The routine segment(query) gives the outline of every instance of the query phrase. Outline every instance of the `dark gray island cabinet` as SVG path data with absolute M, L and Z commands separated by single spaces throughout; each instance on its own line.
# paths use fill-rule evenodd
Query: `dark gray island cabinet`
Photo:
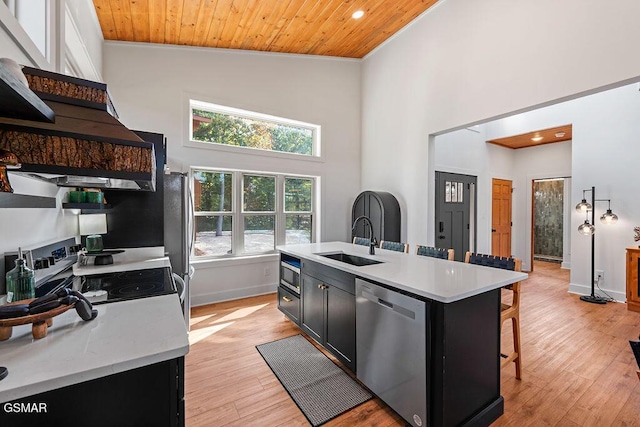
M 526 274 L 481 267 L 457 262 L 377 250 L 376 255 L 367 255 L 368 248 L 339 242 L 304 245 L 287 245 L 278 248 L 285 257 L 298 257 L 301 263 L 300 326 L 302 330 L 332 353 L 368 387 L 412 426 L 488 426 L 504 413 L 504 403 L 500 391 L 500 287 L 527 278 Z M 337 252 L 366 257 L 380 263 L 360 267 L 325 257 Z
M 337 359 L 351 370 L 356 372 L 356 362 L 355 357 L 356 349 L 355 332 L 356 309 L 355 302 L 355 276 L 324 265 L 303 259 L 301 273 L 301 329 L 332 353 Z

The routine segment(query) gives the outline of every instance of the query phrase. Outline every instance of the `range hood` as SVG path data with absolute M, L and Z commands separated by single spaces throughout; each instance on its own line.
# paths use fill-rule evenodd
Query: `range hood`
M 66 187 L 89 187 L 155 191 L 156 160 L 153 143 L 144 141 L 121 123 L 118 119 L 104 84 L 28 67 L 23 67 L 22 71 L 28 82 L 28 88 L 16 77 L 2 68 L 0 63 L 0 117 L 0 148 L 15 154 L 22 165 L 19 169 L 12 169 L 10 173 L 18 173 Z

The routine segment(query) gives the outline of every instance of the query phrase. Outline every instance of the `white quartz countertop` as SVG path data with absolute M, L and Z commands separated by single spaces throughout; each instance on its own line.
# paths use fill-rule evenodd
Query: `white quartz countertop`
M 453 302 L 499 288 L 503 286 L 523 280 L 529 276 L 525 273 L 510 271 L 496 268 L 486 267 L 416 255 L 414 252 L 408 254 L 376 248 L 375 255 L 369 255 L 369 247 L 342 242 L 327 242 L 307 244 L 278 246 L 277 249 L 284 253 L 333 267 L 353 274 L 365 279 L 369 279 L 420 296 L 445 303 Z M 380 261 L 380 264 L 357 266 L 328 258 L 319 254 L 342 252 Z
M 103 265 L 94 265 L 95 256 L 87 255 L 88 259 L 86 265 L 81 265 L 78 263 L 73 264 L 73 275 L 79 276 L 109 273 L 123 271 L 138 270 L 170 266 L 170 259 L 164 255 L 163 247 L 154 247 L 152 248 L 127 248 L 121 253 L 113 255 L 113 264 Z
M 132 369 L 183 356 L 189 352 L 188 336 L 177 293 L 93 306 L 100 314 L 92 321 L 82 321 L 73 308 L 53 318 L 53 325 L 49 327 L 47 336 L 35 341 L 31 334 L 31 324 L 13 327 L 12 338 L 0 342 L 0 365 L 8 368 L 8 376 L 0 381 L 0 402 L 5 402 Z

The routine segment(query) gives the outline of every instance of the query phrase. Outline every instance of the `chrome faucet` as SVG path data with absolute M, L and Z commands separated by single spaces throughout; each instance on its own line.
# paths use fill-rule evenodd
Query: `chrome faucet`
M 355 219 L 355 220 L 352 226 L 352 231 L 354 231 L 358 222 L 361 220 L 365 220 L 368 223 L 370 232 L 370 237 L 369 254 L 371 255 L 375 255 L 375 246 L 377 245 L 377 241 L 375 237 L 374 238 L 373 226 L 371 220 L 366 216 L 360 216 Z

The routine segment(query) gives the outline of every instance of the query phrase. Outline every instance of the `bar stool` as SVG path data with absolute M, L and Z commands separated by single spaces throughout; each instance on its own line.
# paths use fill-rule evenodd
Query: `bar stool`
M 409 245 L 406 243 L 404 243 L 388 241 L 381 240 L 380 243 L 379 248 L 401 252 L 408 253 L 409 249 Z
M 511 318 L 513 333 L 513 343 L 514 351 L 508 355 L 500 354 L 505 360 L 501 363 L 503 367 L 514 361 L 516 369 L 516 379 L 521 379 L 521 350 L 520 339 L 519 316 L 520 294 L 520 282 L 516 282 L 503 288 L 512 291 L 512 304 L 501 303 L 501 329 L 504 322 Z M 515 271 L 521 271 L 521 260 L 517 258 L 509 258 L 490 255 L 466 252 L 465 257 L 465 263 L 473 264 L 505 269 Z
M 455 253 L 454 249 L 450 249 L 438 248 L 420 245 L 416 245 L 416 255 L 426 256 L 441 259 L 454 260 L 454 253 Z

